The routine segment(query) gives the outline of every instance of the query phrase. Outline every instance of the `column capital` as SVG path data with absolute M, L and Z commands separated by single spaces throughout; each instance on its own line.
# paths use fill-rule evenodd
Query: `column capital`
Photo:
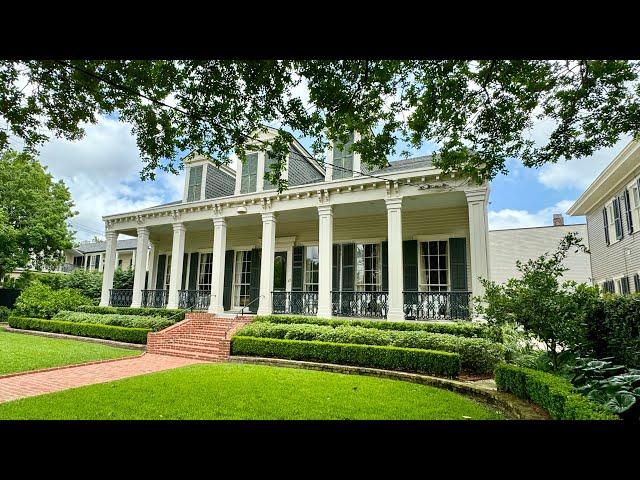
M 112 240 L 116 240 L 119 234 L 119 232 L 117 231 L 107 231 L 106 230 L 105 235 L 107 241 Z
M 474 188 L 472 189 L 465 190 L 465 193 L 468 203 L 472 203 L 483 202 L 487 199 L 487 188 Z
M 319 215 L 323 216 L 332 215 L 333 215 L 333 212 L 332 205 L 321 205 L 317 207 Z
M 214 227 L 219 227 L 226 226 L 226 218 L 224 217 L 213 217 L 212 220 L 214 224 Z
M 402 206 L 402 197 L 397 197 L 399 198 L 386 198 L 385 200 L 386 206 L 388 210 L 400 210 Z
M 274 212 L 265 212 L 263 213 L 262 214 L 262 221 L 263 223 L 270 222 L 275 222 L 276 220 L 276 213 Z
M 172 224 L 173 229 L 174 233 L 176 231 L 185 231 L 186 229 L 186 227 L 184 223 L 180 222 L 177 222 Z
M 138 236 L 149 236 L 149 231 L 147 227 L 141 226 L 142 227 L 137 227 L 137 232 Z

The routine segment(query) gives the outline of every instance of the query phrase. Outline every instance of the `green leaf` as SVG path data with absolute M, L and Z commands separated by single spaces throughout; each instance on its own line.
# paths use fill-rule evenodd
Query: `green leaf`
M 607 408 L 613 412 L 617 414 L 622 414 L 630 410 L 636 403 L 636 397 L 629 392 L 617 392 L 606 404 Z

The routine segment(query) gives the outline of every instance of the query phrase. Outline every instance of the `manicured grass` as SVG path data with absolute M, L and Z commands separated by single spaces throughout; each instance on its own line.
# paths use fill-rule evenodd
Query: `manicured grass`
M 0 404 L 0 419 L 288 419 L 501 419 L 501 415 L 485 406 L 452 392 L 416 384 L 379 378 L 257 365 L 223 364 L 198 365 L 101 384 Z
M 100 344 L 72 340 L 52 338 L 4 331 L 0 328 L 0 375 L 18 372 L 92 361 L 108 359 L 140 354 L 142 352 L 136 350 L 117 348 Z

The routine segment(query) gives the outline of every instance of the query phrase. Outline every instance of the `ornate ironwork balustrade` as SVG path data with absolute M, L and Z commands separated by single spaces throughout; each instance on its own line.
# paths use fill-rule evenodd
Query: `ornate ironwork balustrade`
M 116 307 L 130 307 L 132 302 L 133 289 L 110 289 L 109 305 Z
M 311 315 L 316 315 L 318 308 L 318 292 L 300 291 L 274 291 L 272 294 L 272 312 L 275 314 L 288 314 Z
M 470 318 L 470 304 L 471 292 L 464 291 L 429 292 L 408 291 L 403 292 L 404 300 L 404 311 L 406 320 L 466 320 Z
M 209 290 L 179 290 L 179 308 L 199 310 L 207 310 L 209 306 L 211 296 Z
M 164 308 L 168 301 L 168 290 L 154 290 L 149 289 L 145 290 L 142 290 L 142 307 L 160 308 Z
M 370 292 L 366 292 L 360 291 L 356 292 L 350 291 L 332 291 L 332 311 L 334 316 L 377 318 L 386 318 L 388 311 L 388 292 L 384 291 Z

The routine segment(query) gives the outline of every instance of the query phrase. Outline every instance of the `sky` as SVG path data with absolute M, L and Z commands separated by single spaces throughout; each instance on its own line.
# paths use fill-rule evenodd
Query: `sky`
M 71 221 L 77 240 L 82 241 L 104 236 L 103 215 L 132 211 L 182 198 L 184 174 L 158 173 L 155 181 L 141 181 L 139 175 L 143 165 L 130 126 L 113 118 L 101 117 L 98 123 L 85 126 L 86 136 L 77 142 L 53 137 L 41 148 L 39 158 L 56 179 L 62 179 L 69 188 L 78 214 Z M 547 165 L 538 169 L 525 168 L 517 159 L 507 160 L 508 174 L 497 176 L 491 183 L 489 211 L 489 229 L 501 229 L 552 225 L 552 214 L 563 213 L 566 224 L 584 223 L 584 217 L 570 217 L 565 212 L 630 139 L 625 137 L 612 148 L 600 150 L 590 157 Z M 549 129 L 542 124 L 536 124 L 531 133 L 537 141 L 543 141 Z M 426 144 L 420 150 L 408 149 L 412 155 L 427 154 L 434 150 L 435 144 Z M 302 138 L 301 143 L 310 150 L 311 140 Z M 398 145 L 397 152 L 402 151 L 406 146 Z M 388 159 L 399 159 L 399 155 Z

